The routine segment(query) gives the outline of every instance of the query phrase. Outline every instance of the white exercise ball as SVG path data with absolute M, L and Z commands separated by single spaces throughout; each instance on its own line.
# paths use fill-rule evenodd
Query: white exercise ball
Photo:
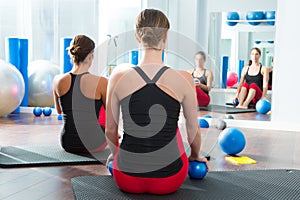
M 9 114 L 15 110 L 21 103 L 23 99 L 25 91 L 25 86 L 23 77 L 21 73 L 17 70 L 15 66 L 9 63 L 2 60 L 0 60 L 0 116 L 3 116 Z
M 36 106 L 43 107 L 51 107 L 54 105 L 53 90 L 53 81 L 54 77 L 60 73 L 60 70 L 58 66 L 46 60 L 37 60 L 30 63 L 29 62 L 28 69 L 28 102 L 29 106 L 36 107 Z

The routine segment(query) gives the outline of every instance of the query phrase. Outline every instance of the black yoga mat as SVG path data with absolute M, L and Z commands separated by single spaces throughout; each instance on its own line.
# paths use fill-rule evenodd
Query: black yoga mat
M 58 145 L 50 145 L 48 146 L 31 146 L 17 147 L 11 146 L 1 147 L 0 152 L 0 167 L 3 168 L 29 167 L 44 166 L 72 165 L 85 164 L 101 164 L 105 163 L 107 158 L 111 151 L 107 148 L 100 152 L 91 155 L 87 153 L 86 154 L 82 153 L 78 154 L 69 153 L 65 151 Z
M 245 109 L 238 108 L 231 106 L 215 105 L 209 105 L 206 107 L 198 107 L 198 110 L 202 111 L 201 110 L 214 112 L 230 114 L 245 113 L 251 112 L 255 112 L 257 111 L 253 108 Z
M 196 180 L 187 178 L 183 185 L 174 193 L 167 195 L 133 194 L 122 192 L 115 183 L 112 176 L 84 176 L 72 178 L 71 181 L 74 195 L 76 200 L 103 199 L 139 199 L 143 200 L 152 199 L 215 199 L 228 199 L 232 200 L 249 199 L 299 199 L 300 195 L 300 186 L 299 182 L 300 178 L 300 171 L 283 169 L 284 170 L 262 170 L 240 171 L 209 172 L 203 180 Z

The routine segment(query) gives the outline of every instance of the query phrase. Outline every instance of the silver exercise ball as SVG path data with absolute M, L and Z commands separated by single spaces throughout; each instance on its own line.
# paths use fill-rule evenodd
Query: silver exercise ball
M 21 103 L 23 99 L 25 91 L 25 86 L 23 77 L 21 73 L 16 68 L 16 67 L 9 63 L 2 60 L 0 60 L 0 117 L 9 114 L 15 110 Z
M 53 81 L 54 77 L 60 73 L 60 70 L 58 66 L 46 60 L 37 60 L 30 63 L 29 62 L 28 69 L 28 102 L 29 106 L 36 107 L 36 106 L 41 107 L 51 107 L 54 105 L 53 92 Z

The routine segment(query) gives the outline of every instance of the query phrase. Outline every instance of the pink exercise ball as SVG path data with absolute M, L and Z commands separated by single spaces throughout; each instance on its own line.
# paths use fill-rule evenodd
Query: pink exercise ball
M 235 85 L 238 81 L 238 77 L 237 73 L 233 72 L 229 72 L 227 76 L 227 86 L 231 87 Z

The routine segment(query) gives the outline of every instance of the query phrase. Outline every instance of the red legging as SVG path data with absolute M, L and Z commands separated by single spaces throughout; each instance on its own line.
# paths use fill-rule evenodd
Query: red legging
M 179 131 L 177 131 L 176 135 L 178 146 L 181 156 L 183 163 L 181 170 L 177 173 L 171 176 L 163 178 L 150 178 L 138 177 L 130 176 L 120 171 L 117 165 L 117 159 L 119 152 L 115 157 L 113 163 L 113 176 L 116 182 L 120 189 L 126 192 L 133 193 L 140 193 L 163 194 L 168 194 L 176 191 L 184 182 L 188 172 L 188 161 L 182 141 L 181 136 Z
M 256 103 L 262 96 L 262 92 L 260 88 L 254 83 L 252 83 L 249 85 L 248 83 L 244 82 L 242 86 L 243 88 L 244 86 L 247 90 L 248 92 L 250 88 L 251 89 L 254 89 L 256 92 L 254 98 L 250 101 L 255 104 L 256 104 Z
M 198 106 L 208 106 L 209 102 L 210 104 L 210 99 L 209 95 L 202 90 L 202 89 L 197 86 L 196 87 L 196 94 L 197 96 Z

